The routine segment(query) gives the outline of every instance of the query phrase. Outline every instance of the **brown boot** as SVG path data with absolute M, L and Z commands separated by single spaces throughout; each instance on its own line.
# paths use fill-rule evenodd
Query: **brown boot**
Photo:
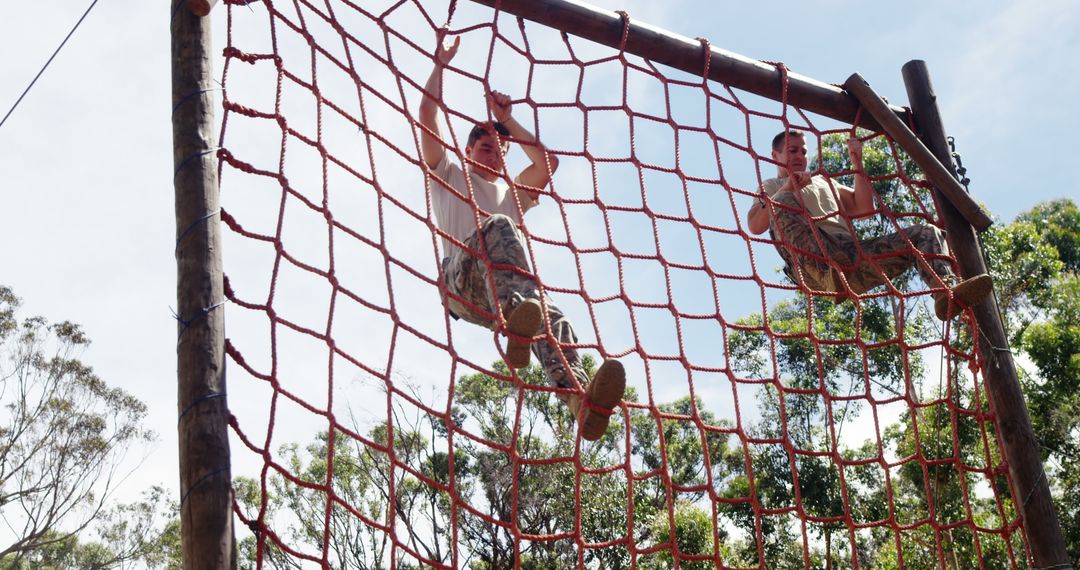
M 538 299 L 529 298 L 523 301 L 515 307 L 506 318 L 506 331 L 508 338 L 506 350 L 506 362 L 512 369 L 520 369 L 529 365 L 533 338 L 538 334 L 542 321 L 542 307 Z
M 947 321 L 958 315 L 965 308 L 973 306 L 987 297 L 992 292 L 992 279 L 986 274 L 981 274 L 963 281 L 951 288 L 951 294 L 939 294 L 935 299 L 935 313 L 940 320 Z
M 622 399 L 625 389 L 625 371 L 623 366 L 618 360 L 607 360 L 600 367 L 587 387 L 584 396 L 572 395 L 567 403 L 579 422 L 583 440 L 592 441 L 600 439 L 606 431 L 614 408 Z

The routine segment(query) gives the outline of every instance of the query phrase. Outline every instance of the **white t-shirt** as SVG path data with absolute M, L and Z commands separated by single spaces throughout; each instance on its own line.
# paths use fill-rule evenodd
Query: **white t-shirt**
M 433 169 L 429 184 L 435 217 L 440 229 L 462 242 L 477 230 L 477 223 L 471 199 L 475 201 L 481 223 L 491 214 L 504 214 L 517 223 L 521 223 L 521 215 L 537 204 L 522 187 L 517 188 L 515 192 L 511 192 L 507 183 L 499 177 L 494 183 L 485 180 L 468 166 L 469 179 L 467 184 L 463 168 L 452 160 L 449 153 L 444 152 L 439 164 Z M 443 256 L 449 255 L 455 246 L 445 236 L 442 240 Z

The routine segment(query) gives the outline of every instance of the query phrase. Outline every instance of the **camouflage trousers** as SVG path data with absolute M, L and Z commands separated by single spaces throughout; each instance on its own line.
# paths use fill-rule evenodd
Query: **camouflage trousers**
M 775 239 L 781 241 L 775 246 L 790 269 L 800 268 L 804 285 L 813 290 L 842 293 L 847 291 L 843 282 L 856 294 L 861 294 L 880 285 L 914 267 L 930 290 L 955 284 L 956 279 L 947 260 L 948 248 L 942 231 L 934 226 L 917 224 L 904 228 L 899 232 L 859 242 L 848 233 L 821 229 L 814 231 L 813 222 L 806 217 L 796 193 L 784 191 L 774 195 L 774 216 L 771 228 Z M 915 250 L 922 252 L 925 262 L 920 260 Z M 789 275 L 797 282 L 797 276 Z
M 504 318 L 520 303 L 528 298 L 541 299 L 536 283 L 531 276 L 524 248 L 524 237 L 509 217 L 496 214 L 484 221 L 479 230 L 463 241 L 465 248 L 455 248 L 443 261 L 446 304 L 452 313 L 463 320 L 492 329 L 499 325 L 498 312 L 501 308 Z M 531 349 L 539 362 L 549 383 L 557 388 L 576 389 L 577 386 L 567 373 L 567 365 L 580 386 L 585 386 L 588 381 L 576 350 L 564 344 L 577 344 L 577 338 L 569 321 L 559 308 L 549 299 L 543 299 L 554 338 L 561 346 L 542 341 L 533 342 Z M 567 394 L 557 394 L 560 399 L 566 400 Z

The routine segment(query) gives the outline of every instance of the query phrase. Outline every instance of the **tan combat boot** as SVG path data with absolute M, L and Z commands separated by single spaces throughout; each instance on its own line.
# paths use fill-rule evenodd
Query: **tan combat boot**
M 542 322 L 542 308 L 539 300 L 530 297 L 518 304 L 509 314 L 506 318 L 506 330 L 507 336 L 506 359 L 507 365 L 513 369 L 518 369 L 526 367 L 530 361 L 532 339 L 539 333 Z
M 605 433 L 614 409 L 622 399 L 625 389 L 625 371 L 623 366 L 618 360 L 607 360 L 600 367 L 587 387 L 583 396 L 575 394 L 569 397 L 567 403 L 580 424 L 582 438 L 588 441 L 598 440 Z
M 962 312 L 964 308 L 970 307 L 980 302 L 992 292 L 992 279 L 986 274 L 980 274 L 959 283 L 951 288 L 951 295 L 942 293 L 935 296 L 935 314 L 941 321 L 948 321 Z

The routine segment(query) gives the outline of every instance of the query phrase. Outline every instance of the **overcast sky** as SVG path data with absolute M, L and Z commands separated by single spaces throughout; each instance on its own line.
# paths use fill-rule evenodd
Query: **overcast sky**
M 81 323 L 94 343 L 83 357 L 105 380 L 123 387 L 148 403 L 161 442 L 131 484 L 137 488 L 156 483 L 176 488 L 175 399 L 175 283 L 168 5 L 144 0 L 102 0 L 0 131 L 0 280 L 24 299 L 24 313 Z M 907 103 L 899 68 L 910 59 L 927 60 L 948 133 L 956 137 L 975 197 L 1005 222 L 1042 200 L 1077 196 L 1075 139 L 1080 127 L 1073 96 L 1080 88 L 1076 59 L 1080 52 L 1080 7 L 1072 0 L 1021 1 L 971 0 L 946 3 L 918 0 L 898 5 L 839 0 L 795 4 L 674 0 L 669 2 L 600 0 L 594 3 L 691 38 L 707 37 L 713 45 L 756 59 L 785 62 L 791 70 L 830 83 L 840 83 L 857 71 L 894 104 Z M 41 0 L 11 4 L 0 21 L 0 110 L 5 113 L 90 2 Z M 433 14 L 446 16 L 444 2 L 425 2 Z M 428 68 L 419 67 L 406 72 L 422 79 Z M 415 38 L 422 45 L 430 45 L 434 38 Z M 225 45 L 219 32 L 215 50 Z M 224 18 L 223 5 L 212 16 Z

